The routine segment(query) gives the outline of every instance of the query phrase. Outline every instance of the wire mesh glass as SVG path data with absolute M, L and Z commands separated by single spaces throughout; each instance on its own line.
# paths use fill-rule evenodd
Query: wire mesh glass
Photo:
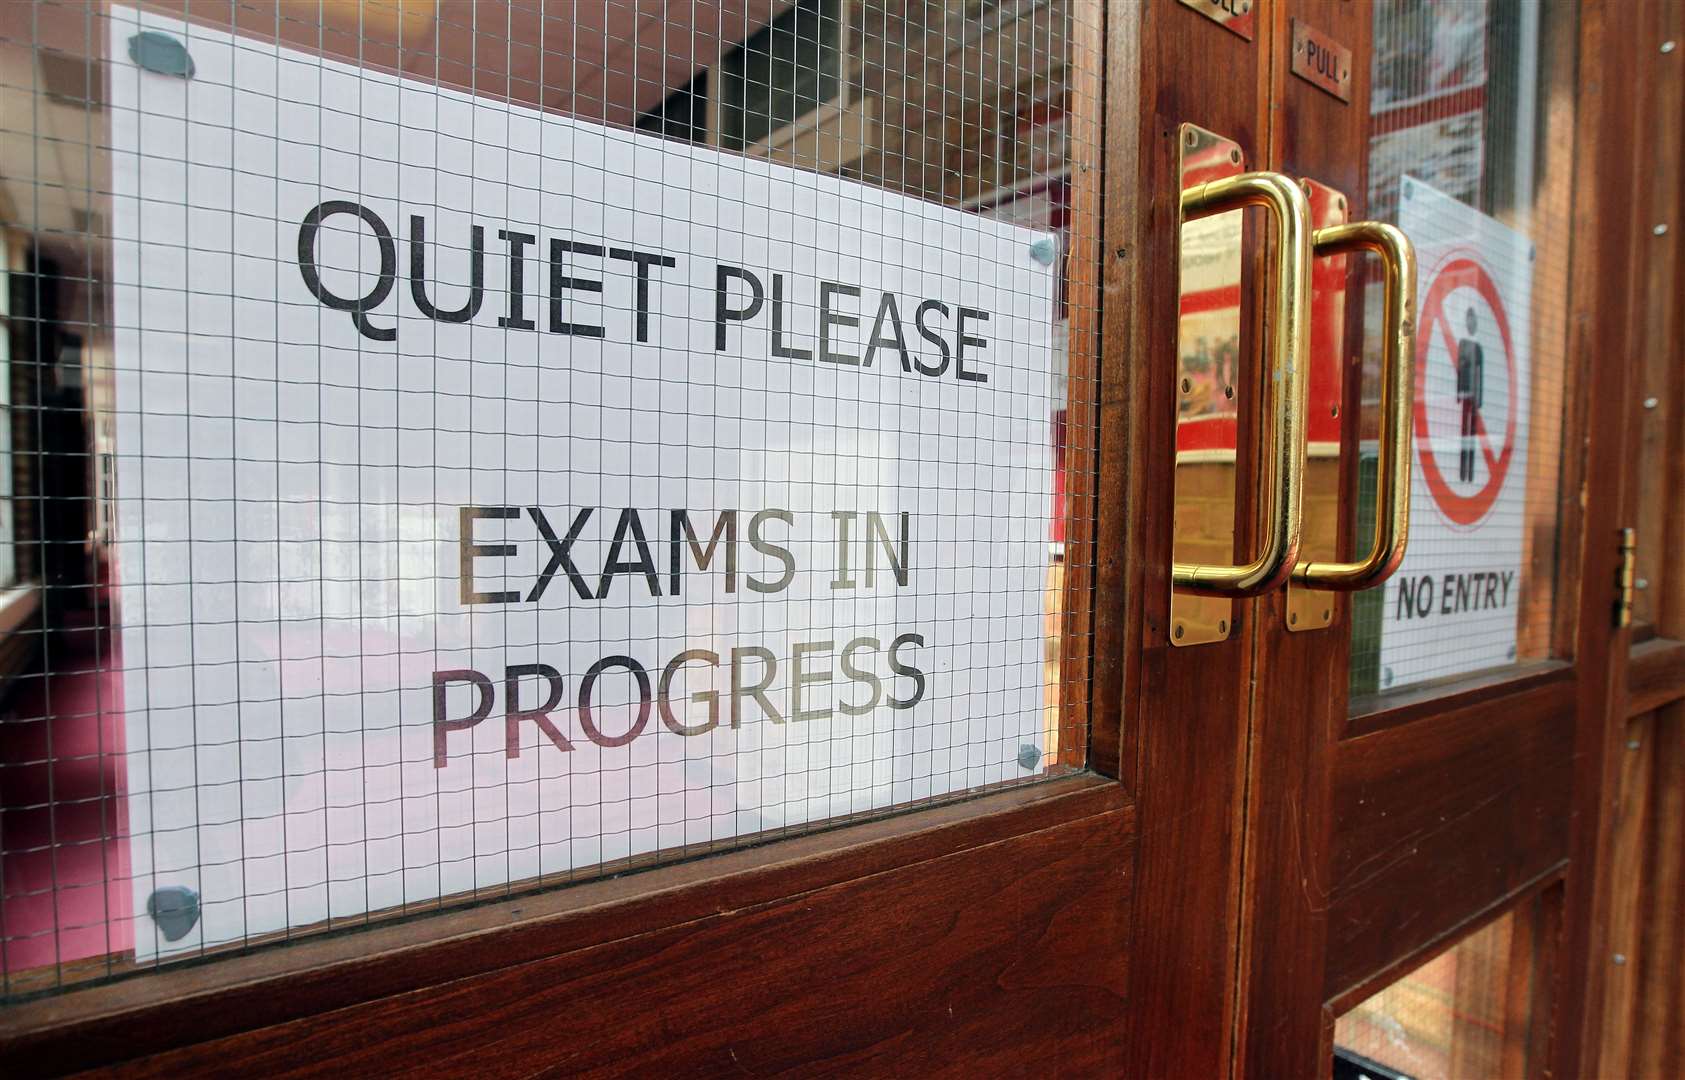
M 1573 169 L 1575 5 L 1506 0 L 1375 0 L 1367 216 L 1400 225 L 1417 246 L 1419 259 L 1414 470 L 1409 548 L 1404 562 L 1385 586 L 1355 599 L 1350 690 L 1359 708 L 1364 697 L 1552 656 L 1565 462 L 1567 299 Z M 1370 536 L 1379 421 L 1381 294 L 1376 276 L 1366 290 L 1362 444 L 1357 536 Z
M 1507 913 L 1401 977 L 1341 1015 L 1335 1023 L 1335 1080 L 1396 1080 L 1475 1080 L 1524 1075 L 1536 1041 L 1533 1003 L 1541 970 L 1535 951 L 1550 946 L 1534 934 L 1536 909 L 1531 900 L 1517 913 Z
M 11 999 L 200 956 L 651 865 L 1079 770 L 1086 741 L 1095 296 L 1085 261 L 1097 230 L 1097 8 L 1061 0 L 899 3 L 894 0 L 507 0 L 190 0 L 145 6 L 27 0 L 0 11 L 0 232 L 5 244 L 1 493 L 0 966 Z

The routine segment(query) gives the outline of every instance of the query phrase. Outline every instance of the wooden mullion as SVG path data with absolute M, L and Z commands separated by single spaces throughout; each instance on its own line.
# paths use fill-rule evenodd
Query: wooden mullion
M 1578 614 L 1573 653 L 1579 672 L 1574 753 L 1574 815 L 1570 830 L 1571 872 L 1566 880 L 1562 962 L 1557 968 L 1558 1037 L 1549 1062 L 1556 1075 L 1590 1075 L 1598 1062 L 1608 954 L 1610 890 L 1598 868 L 1606 864 L 1612 838 L 1611 792 L 1619 780 L 1627 672 L 1627 632 L 1614 630 L 1612 616 L 1619 526 L 1631 523 L 1636 509 L 1636 467 L 1640 433 L 1637 364 L 1608 360 L 1631 357 L 1641 296 L 1633 288 L 1643 254 L 1637 217 L 1650 211 L 1640 193 L 1648 158 L 1642 136 L 1647 83 L 1631 69 L 1654 62 L 1641 49 L 1637 61 L 1624 45 L 1634 26 L 1649 25 L 1657 0 L 1641 0 L 1642 7 L 1614 0 L 1581 0 L 1575 205 L 1596 210 L 1575 218 L 1570 313 L 1575 328 L 1570 387 L 1580 388 L 1587 416 L 1584 445 L 1583 530 L 1573 582 Z
M 1610 877 L 1619 884 L 1609 902 L 1607 935 L 1612 957 L 1620 956 L 1620 963 L 1603 977 L 1605 986 L 1597 1076 L 1631 1077 L 1633 1026 L 1640 983 L 1636 945 L 1640 932 L 1639 921 L 1645 905 L 1645 865 L 1652 825 L 1653 743 L 1653 717 L 1641 716 L 1625 722 L 1623 743 L 1630 749 L 1619 757 L 1620 777 L 1612 796 L 1611 839 L 1607 867 Z
M 1566 868 L 1565 863 L 1550 868 L 1507 893 L 1452 929 L 1418 944 L 1361 979 L 1350 983 L 1329 994 L 1323 1011 L 1336 1019 L 1439 955 L 1463 938 L 1528 903 L 1547 900 L 1554 894 L 1560 894 Z M 1556 931 L 1547 929 L 1544 933 L 1554 953 Z M 1548 1023 L 1540 1023 L 1538 1027 L 1548 1027 Z

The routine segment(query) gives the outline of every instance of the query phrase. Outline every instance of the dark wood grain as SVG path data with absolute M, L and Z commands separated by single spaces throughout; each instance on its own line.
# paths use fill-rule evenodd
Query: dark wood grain
M 1637 395 L 1648 405 L 1639 417 L 1637 536 L 1637 576 L 1649 585 L 1634 594 L 1634 620 L 1667 638 L 1685 638 L 1685 569 L 1677 555 L 1685 541 L 1685 352 L 1685 305 L 1678 300 L 1685 289 L 1685 148 L 1685 80 L 1685 60 L 1677 46 L 1685 40 L 1685 4 L 1652 3 L 1636 14 L 1632 41 L 1645 43 L 1642 56 L 1647 114 L 1639 121 L 1638 131 L 1673 132 L 1674 136 L 1644 140 L 1641 199 L 1633 209 L 1640 222 L 1636 243 L 1645 255 L 1639 267 L 1643 301 L 1633 356 L 1642 369 Z M 1672 40 L 1677 48 L 1665 55 L 1649 45 Z M 1666 222 L 1672 226 L 1658 236 L 1652 226 Z
M 1128 606 L 1096 611 L 1128 669 L 1095 668 L 1097 702 L 1121 676 L 1117 700 L 1127 723 L 1120 754 L 1125 775 L 1133 775 L 1143 823 L 1131 949 L 1131 1003 L 1124 1027 L 1134 1075 L 1220 1076 L 1230 1068 L 1235 995 L 1245 735 L 1244 692 L 1250 679 L 1254 604 L 1237 602 L 1229 641 L 1183 649 L 1168 645 L 1179 304 L 1176 237 L 1180 195 L 1178 125 L 1191 122 L 1239 142 L 1253 168 L 1265 158 L 1263 77 L 1269 29 L 1251 44 L 1174 0 L 1119 0 L 1108 5 L 1107 169 L 1102 411 L 1102 490 L 1126 509 L 1111 531 L 1102 524 L 1099 589 L 1103 602 Z M 1242 331 L 1236 522 L 1245 524 L 1237 556 L 1247 558 L 1252 541 L 1254 454 L 1263 374 L 1256 359 L 1268 234 L 1258 221 L 1248 225 Z
M 1312 1076 L 1326 1070 L 1331 1047 L 1325 1042 L 1322 1005 L 1330 882 L 1328 848 L 1331 824 L 1330 756 L 1333 737 L 1344 717 L 1351 634 L 1348 602 L 1334 602 L 1334 621 L 1325 629 L 1296 633 L 1286 631 L 1286 590 L 1258 601 L 1248 747 L 1246 847 L 1241 915 L 1241 978 L 1237 1072 L 1246 1076 Z M 1293 20 L 1302 20 L 1351 48 L 1356 56 L 1367 56 L 1373 12 L 1338 0 L 1286 0 L 1265 9 L 1274 43 L 1270 82 L 1269 167 L 1295 178 L 1310 177 L 1347 194 L 1353 220 L 1361 220 L 1368 143 L 1366 107 L 1341 101 L 1287 71 Z M 1351 399 L 1361 379 L 1344 357 L 1361 357 L 1363 302 L 1357 286 L 1366 268 L 1360 259 L 1349 259 L 1345 330 L 1333 371 L 1352 372 L 1340 389 L 1316 388 L 1333 400 Z M 1341 489 L 1355 493 L 1359 410 L 1349 404 L 1343 411 Z M 1353 63 L 1352 101 L 1368 101 L 1370 75 L 1368 63 Z M 1341 552 L 1349 558 L 1353 547 L 1351 515 L 1342 515 L 1337 527 Z
M 984 863 L 1006 841 L 1101 817 L 1121 833 L 1112 840 L 1096 840 L 1096 860 L 1128 867 L 1129 802 L 1118 785 L 1091 777 L 1078 777 L 853 827 L 494 904 L 164 971 L 128 981 L 29 1002 L 0 1011 L 0 1073 L 71 1071 L 220 1038 L 528 964 L 600 948 L 718 916 L 767 908 L 847 883 L 910 870 L 962 852 L 977 852 Z
M 232 1060 L 256 1076 L 304 1073 L 329 1063 L 351 1075 L 434 1075 L 472 1071 L 540 1075 L 781 1075 L 844 1072 L 856 1075 L 964 1075 L 983 1060 L 998 1074 L 1031 1072 L 1054 1063 L 1074 1075 L 1097 1075 L 1121 1068 L 1130 856 L 1130 811 L 1124 808 L 764 903 L 754 903 L 419 991 L 394 996 L 130 1063 L 124 1075 L 170 1077 L 213 1073 Z
M 1135 418 L 1137 404 L 1147 401 L 1148 373 L 1130 359 L 1140 328 L 1132 314 L 1144 301 L 1149 284 L 1137 272 L 1141 243 L 1152 235 L 1141 216 L 1149 209 L 1140 187 L 1144 156 L 1136 122 L 1144 79 L 1141 67 L 1141 20 L 1127 5 L 1103 4 L 1104 108 L 1105 128 L 1102 164 L 1102 232 L 1098 251 L 1101 300 L 1095 496 L 1097 511 L 1094 576 L 1090 764 L 1097 772 L 1135 784 L 1139 726 L 1131 721 L 1139 681 L 1146 546 L 1155 535 L 1141 515 L 1128 509 L 1143 506 L 1149 489 L 1145 432 Z
M 1576 693 L 1573 683 L 1553 683 L 1503 701 L 1459 710 L 1339 744 L 1334 756 L 1333 834 L 1325 996 L 1333 998 L 1452 933 L 1463 931 L 1494 905 L 1562 863 L 1568 857 Z
M 1584 527 L 1573 562 L 1580 574 L 1572 582 L 1579 619 L 1572 651 L 1579 673 L 1573 763 L 1573 817 L 1563 913 L 1562 963 L 1557 966 L 1556 998 L 1561 1012 L 1550 1065 L 1557 1075 L 1591 1075 L 1598 1058 L 1608 951 L 1609 882 L 1598 870 L 1606 864 L 1612 836 L 1612 794 L 1618 782 L 1623 742 L 1629 632 L 1613 629 L 1612 594 L 1618 563 L 1617 529 L 1635 521 L 1641 403 L 1635 392 L 1640 371 L 1631 360 L 1610 365 L 1609 356 L 1632 358 L 1646 295 L 1634 286 L 1647 254 L 1643 244 L 1653 206 L 1642 183 L 1651 168 L 1642 124 L 1652 99 L 1642 70 L 1662 55 L 1647 45 L 1628 58 L 1622 55 L 1636 27 L 1653 25 L 1657 8 L 1670 0 L 1582 0 L 1579 22 L 1575 164 L 1576 206 L 1597 208 L 1574 219 L 1570 318 L 1575 331 L 1570 385 L 1597 388 L 1584 398 Z
M 1572 231 L 1557 233 L 1569 265 L 1570 338 L 1565 372 L 1560 482 L 1542 497 L 1554 501 L 1554 545 L 1534 545 L 1528 572 L 1557 582 L 1547 635 L 1529 627 L 1528 650 L 1548 644 L 1552 655 L 1573 658 L 1356 704 L 1330 759 L 1333 804 L 1325 993 L 1331 1003 L 1347 1006 L 1525 895 L 1550 883 L 1555 909 L 1529 944 L 1537 980 L 1508 1000 L 1515 1010 L 1531 1009 L 1526 1044 L 1505 1045 L 1511 1064 L 1525 1054 L 1527 1071 L 1579 1076 L 1595 1066 L 1585 1024 L 1601 1000 L 1602 924 L 1607 907 L 1593 874 L 1608 837 L 1607 793 L 1611 788 L 1620 694 L 1625 691 L 1624 640 L 1610 621 L 1615 550 L 1610 538 L 1632 509 L 1632 366 L 1607 363 L 1631 341 L 1634 226 L 1629 220 L 1636 158 L 1629 152 L 1635 80 L 1619 75 L 1608 43 L 1616 39 L 1619 5 L 1588 0 L 1572 33 L 1546 35 L 1549 94 L 1579 102 L 1572 131 L 1553 118 L 1546 142 L 1572 141 Z M 1563 173 L 1548 182 L 1547 212 L 1565 220 Z
M 1351 699 L 1351 712 L 1342 729 L 1342 738 L 1354 738 L 1443 713 L 1449 710 L 1466 708 L 1485 702 L 1496 702 L 1544 685 L 1573 681 L 1576 676 L 1574 664 L 1561 660 L 1547 660 L 1451 680 L 1438 680 L 1384 695 Z
M 1499 899 L 1452 931 L 1442 935 L 1395 959 L 1387 965 L 1374 971 L 1364 980 L 1352 983 L 1338 993 L 1329 997 L 1326 1006 L 1328 1012 L 1337 1017 L 1395 983 L 1457 942 L 1463 937 L 1478 930 L 1490 922 L 1513 912 L 1522 904 L 1539 897 L 1555 896 L 1559 908 L 1566 865 L 1561 864 Z M 1547 936 L 1551 956 L 1557 956 L 1555 937 Z M 1548 1015 L 1541 1026 L 1549 1029 Z
M 1685 1005 L 1685 972 L 1678 961 L 1685 943 L 1685 726 L 1685 704 L 1675 704 L 1660 711 L 1637 716 L 1627 721 L 1619 787 L 1613 794 L 1612 838 L 1602 873 L 1610 885 L 1607 943 L 1611 959 L 1605 978 L 1598 1069 L 1599 1075 L 1643 1077 L 1667 1075 L 1685 1050 L 1685 1034 L 1678 1020 Z
M 1668 638 L 1655 638 L 1631 648 L 1628 663 L 1626 714 L 1632 716 L 1653 712 L 1685 697 L 1685 642 Z
M 1623 962 L 1605 976 L 1598 1075 L 1612 1077 L 1633 1076 L 1633 1029 L 1647 958 L 1640 950 L 1641 922 L 1648 898 L 1645 877 L 1654 822 L 1651 816 L 1655 780 L 1654 715 L 1643 715 L 1626 721 L 1624 731 L 1625 753 L 1620 756 L 1620 780 L 1613 794 L 1611 837 L 1605 870 L 1612 883 L 1607 932 L 1611 956 L 1619 955 Z

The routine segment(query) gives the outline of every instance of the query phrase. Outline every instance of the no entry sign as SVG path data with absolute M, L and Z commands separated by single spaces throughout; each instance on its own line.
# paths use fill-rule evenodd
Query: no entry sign
M 1409 176 L 1401 180 L 1400 225 L 1416 244 L 1420 269 L 1414 418 L 1416 455 L 1412 489 L 1412 528 L 1407 556 L 1387 587 L 1381 639 L 1381 684 L 1383 689 L 1497 666 L 1514 660 L 1520 597 L 1525 587 L 1522 560 L 1530 374 L 1528 329 L 1533 249 L 1524 235 Z

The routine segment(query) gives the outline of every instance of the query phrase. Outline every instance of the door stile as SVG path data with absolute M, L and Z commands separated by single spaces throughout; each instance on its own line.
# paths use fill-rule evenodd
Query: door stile
M 1328 1065 L 1332 1032 L 1322 1012 L 1328 912 L 1332 742 L 1346 714 L 1351 625 L 1349 597 L 1325 592 L 1334 608 L 1329 626 L 1288 633 L 1288 589 L 1260 598 L 1252 638 L 1252 680 L 1247 708 L 1248 728 L 1245 848 L 1240 923 L 1241 942 L 1234 1073 L 1238 1076 L 1319 1075 Z M 1268 167 L 1296 179 L 1312 179 L 1346 195 L 1349 221 L 1363 220 L 1366 183 L 1370 9 L 1338 0 L 1284 0 L 1267 8 L 1274 43 L 1269 59 Z M 1312 321 L 1343 315 L 1343 332 L 1332 341 L 1340 354 L 1331 365 L 1311 356 L 1310 410 L 1333 411 L 1328 401 L 1339 402 L 1339 417 L 1308 415 L 1308 431 L 1338 423 L 1339 462 L 1333 469 L 1324 451 L 1307 461 L 1305 558 L 1336 558 L 1336 551 L 1312 549 L 1314 515 L 1330 511 L 1319 495 L 1333 498 L 1340 558 L 1350 558 L 1367 537 L 1353 537 L 1359 409 L 1355 407 L 1362 354 L 1362 283 L 1368 268 L 1364 256 L 1347 256 L 1345 301 L 1312 299 Z M 1351 49 L 1349 103 L 1290 72 L 1295 22 L 1304 22 Z M 1331 371 L 1342 373 L 1347 395 L 1315 380 Z M 1313 351 L 1321 338 L 1312 326 Z
M 1057 716 L 1058 756 L 1061 763 L 1091 765 L 1107 777 L 1118 778 L 1117 749 L 1123 714 L 1114 701 L 1102 701 L 1100 688 L 1111 683 L 1097 674 L 1102 664 L 1116 670 L 1119 654 L 1100 649 L 1095 626 L 1110 613 L 1101 605 L 1110 593 L 1095 589 L 1100 573 L 1096 544 L 1105 506 L 1128 506 L 1129 502 L 1101 500 L 1101 412 L 1093 386 L 1109 386 L 1113 373 L 1102 369 L 1102 251 L 1105 245 L 1105 122 L 1110 86 L 1104 67 L 1108 51 L 1104 0 L 1085 0 L 1073 22 L 1069 115 L 1071 119 L 1071 250 L 1065 254 L 1069 285 L 1069 393 L 1065 446 L 1083 451 L 1064 464 L 1068 485 L 1063 624 L 1058 627 L 1060 688 Z
M 1103 500 L 1122 486 L 1134 510 L 1121 523 L 1124 535 L 1102 533 L 1099 549 L 1100 596 L 1118 595 L 1117 579 L 1127 575 L 1128 618 L 1099 611 L 1098 646 L 1119 640 L 1139 676 L 1119 689 L 1139 724 L 1120 741 L 1120 776 L 1133 775 L 1144 829 L 1138 851 L 1125 1040 L 1137 1075 L 1221 1075 L 1230 1069 L 1237 949 L 1245 705 L 1257 604 L 1238 600 L 1228 640 L 1185 648 L 1169 644 L 1179 305 L 1176 233 L 1180 203 L 1179 126 L 1190 122 L 1239 143 L 1249 169 L 1265 168 L 1265 65 L 1273 30 L 1262 20 L 1250 42 L 1176 0 L 1113 0 L 1109 7 L 1109 107 L 1108 166 L 1105 320 L 1101 453 L 1124 477 L 1102 475 Z M 1259 434 L 1265 265 L 1272 236 L 1260 219 L 1246 227 L 1240 336 L 1242 361 L 1236 477 L 1253 477 L 1258 466 L 1251 448 Z M 1253 545 L 1254 484 L 1238 482 L 1235 517 L 1243 549 Z M 1096 697 L 1114 692 L 1120 673 L 1096 662 Z M 1130 92 L 1139 93 L 1137 111 L 1116 107 Z

